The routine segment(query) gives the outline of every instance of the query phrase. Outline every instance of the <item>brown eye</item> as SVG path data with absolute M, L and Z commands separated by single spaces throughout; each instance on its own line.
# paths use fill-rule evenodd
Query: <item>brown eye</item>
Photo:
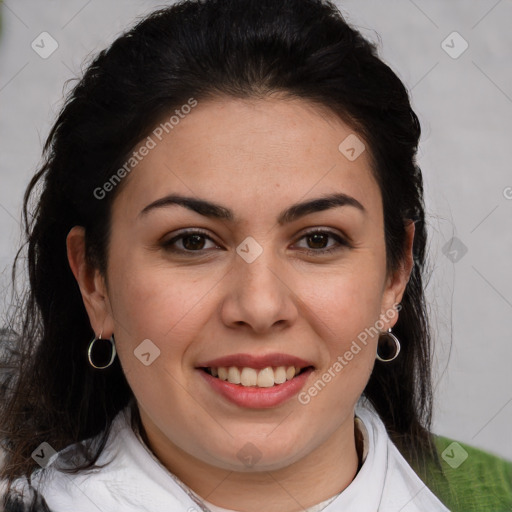
M 188 250 L 199 250 L 203 249 L 205 243 L 204 240 L 204 236 L 200 235 L 189 235 L 181 238 L 183 247 Z
M 328 241 L 330 235 L 328 235 L 324 233 L 315 233 L 307 236 L 308 241 L 310 241 L 314 249 L 321 249 L 325 248 L 325 245 Z
M 161 244 L 164 249 L 170 252 L 181 253 L 199 253 L 208 249 L 204 247 L 208 240 L 214 242 L 211 238 L 201 231 L 189 231 L 187 232 L 183 232 L 179 235 Z M 182 247 L 178 247 L 180 243 Z M 215 243 L 213 247 L 219 247 L 215 245 Z
M 316 230 L 307 233 L 300 238 L 300 240 L 306 239 L 307 245 L 305 252 L 310 255 L 323 255 L 331 253 L 350 246 L 348 242 L 342 237 L 336 233 L 325 230 Z M 326 246 L 329 239 L 333 239 L 337 242 L 330 246 Z

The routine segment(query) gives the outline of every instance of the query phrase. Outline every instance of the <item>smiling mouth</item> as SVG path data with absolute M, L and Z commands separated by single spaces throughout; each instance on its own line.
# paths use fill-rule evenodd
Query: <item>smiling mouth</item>
M 267 388 L 281 385 L 308 370 L 313 368 L 312 366 L 300 367 L 290 366 L 266 367 L 262 369 L 256 369 L 248 367 L 240 367 L 233 366 L 229 367 L 205 367 L 200 369 L 215 378 L 245 387 L 254 387 Z

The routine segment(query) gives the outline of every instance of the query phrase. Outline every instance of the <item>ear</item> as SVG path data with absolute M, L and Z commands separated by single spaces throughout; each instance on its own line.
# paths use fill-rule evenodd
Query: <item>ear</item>
M 114 325 L 109 302 L 105 281 L 98 269 L 92 268 L 87 264 L 85 256 L 85 229 L 81 226 L 74 226 L 68 234 L 66 240 L 68 261 L 80 289 L 85 307 L 88 314 L 91 326 L 97 336 L 103 333 L 102 338 L 107 339 L 111 336 L 114 330 Z
M 388 312 L 393 311 L 393 305 L 401 302 L 404 293 L 414 265 L 413 249 L 413 245 L 415 230 L 415 226 L 414 221 L 410 220 L 405 226 L 406 236 L 404 243 L 404 258 L 400 264 L 398 269 L 392 274 L 388 276 L 383 294 L 381 309 L 381 318 L 390 324 L 385 326 L 385 330 L 393 326 L 398 318 L 398 315 L 392 315 Z

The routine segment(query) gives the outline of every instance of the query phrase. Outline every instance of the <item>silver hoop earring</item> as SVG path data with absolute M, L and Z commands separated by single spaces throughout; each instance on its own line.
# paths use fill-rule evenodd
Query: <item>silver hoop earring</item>
M 388 362 L 393 361 L 397 357 L 400 352 L 401 345 L 397 337 L 391 332 L 391 328 L 389 328 L 387 332 L 383 332 L 386 341 L 381 344 L 381 338 L 379 338 L 376 357 L 379 360 L 383 362 Z M 389 358 L 382 358 L 379 354 L 378 350 L 379 346 L 387 345 L 386 348 L 386 352 L 391 352 L 390 347 L 390 341 L 394 342 L 394 354 Z
M 111 338 L 107 340 L 103 340 L 100 333 L 99 337 L 95 337 L 90 343 L 88 349 L 88 360 L 91 366 L 97 369 L 104 369 L 110 366 L 113 362 L 115 358 L 116 354 L 116 350 L 115 346 L 114 335 L 112 334 Z M 97 344 L 95 350 L 96 354 L 93 356 L 93 349 L 97 341 L 101 341 L 99 340 L 109 342 L 108 350 L 110 351 L 110 357 L 104 348 L 100 348 Z M 93 361 L 93 357 L 96 361 L 97 364 L 104 361 L 108 361 L 107 365 L 95 364 Z

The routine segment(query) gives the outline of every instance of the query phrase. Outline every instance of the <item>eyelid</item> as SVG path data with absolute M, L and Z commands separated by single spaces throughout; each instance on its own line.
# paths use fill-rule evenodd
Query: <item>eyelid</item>
M 177 241 L 188 236 L 199 235 L 203 236 L 207 239 L 213 242 L 218 245 L 217 243 L 208 232 L 200 228 L 186 228 L 180 231 L 179 231 L 173 236 L 171 238 L 162 240 L 161 245 L 165 247 L 168 246 Z M 184 251 L 188 253 L 197 252 L 199 253 L 201 251 Z M 176 251 L 179 252 L 180 250 Z
M 314 255 L 319 255 L 331 253 L 344 248 L 351 248 L 352 244 L 350 238 L 344 234 L 340 234 L 330 228 L 317 227 L 307 228 L 300 234 L 296 238 L 294 244 L 307 237 L 318 233 L 327 235 L 335 239 L 338 245 L 336 245 L 322 249 L 299 248 L 298 250 L 307 254 Z M 187 228 L 179 232 L 169 239 L 164 241 L 160 244 L 164 249 L 179 254 L 194 255 L 200 255 L 211 250 L 209 249 L 201 249 L 196 251 L 179 249 L 173 249 L 172 245 L 178 241 L 188 236 L 200 235 L 211 241 L 218 246 L 217 242 L 210 236 L 208 232 L 200 228 Z
M 347 244 L 351 242 L 350 237 L 340 230 L 336 230 L 332 228 L 319 226 L 313 226 L 315 227 L 304 228 L 306 229 L 299 233 L 297 240 L 299 240 L 304 237 L 310 235 L 318 233 L 327 234 L 332 236 L 341 239 L 347 243 Z
M 341 234 L 329 228 L 316 227 L 314 228 L 310 228 L 299 235 L 294 243 L 296 243 L 301 240 L 310 236 L 317 234 L 317 233 L 326 235 L 336 240 L 337 244 L 323 249 L 311 249 L 307 248 L 297 249 L 310 254 L 318 254 L 318 255 L 331 253 L 344 248 L 352 248 L 352 244 L 350 238 L 343 234 Z

